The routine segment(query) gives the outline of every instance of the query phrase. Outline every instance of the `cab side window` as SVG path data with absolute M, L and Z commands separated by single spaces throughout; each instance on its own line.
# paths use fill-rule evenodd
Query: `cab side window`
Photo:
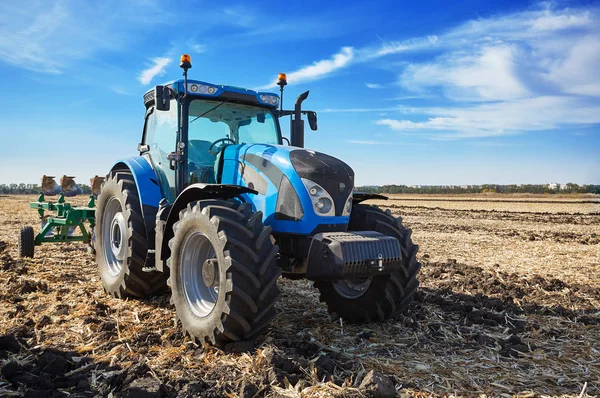
M 158 176 L 160 185 L 164 195 L 167 200 L 172 203 L 175 197 L 175 171 L 170 169 L 170 163 L 167 158 L 168 154 L 176 150 L 178 124 L 177 111 L 178 107 L 176 101 L 172 99 L 169 111 L 155 111 L 150 114 L 146 123 L 145 144 L 149 146 L 149 156 Z

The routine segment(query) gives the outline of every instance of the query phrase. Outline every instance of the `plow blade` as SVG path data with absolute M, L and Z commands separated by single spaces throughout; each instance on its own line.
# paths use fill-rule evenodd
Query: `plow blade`
M 63 194 L 67 197 L 73 197 L 83 193 L 81 188 L 75 181 L 73 176 L 68 176 L 64 175 L 60 181 Z
M 105 177 L 99 177 L 97 175 L 90 179 L 90 185 L 92 193 L 96 198 L 100 193 L 102 184 L 104 183 L 105 179 Z
M 52 176 L 49 176 L 43 175 L 42 179 L 41 184 L 42 191 L 44 195 L 53 196 L 61 193 L 62 189 L 54 179 L 56 177 Z

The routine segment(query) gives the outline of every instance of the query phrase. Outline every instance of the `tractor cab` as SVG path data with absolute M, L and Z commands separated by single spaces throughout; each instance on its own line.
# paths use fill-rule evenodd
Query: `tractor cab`
M 148 158 L 159 174 L 160 184 L 167 200 L 173 202 L 179 192 L 191 184 L 198 183 L 212 184 L 221 183 L 222 150 L 229 145 L 262 144 L 282 145 L 282 139 L 278 119 L 278 110 L 279 96 L 267 93 L 260 93 L 235 87 L 209 84 L 205 82 L 182 79 L 156 88 L 145 95 L 144 99 L 147 110 L 143 137 L 139 146 L 140 154 Z

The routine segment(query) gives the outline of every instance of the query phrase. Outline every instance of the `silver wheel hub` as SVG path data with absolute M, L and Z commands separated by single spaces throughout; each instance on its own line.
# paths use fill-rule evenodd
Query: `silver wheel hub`
M 102 223 L 102 241 L 103 251 L 108 270 L 111 275 L 116 276 L 120 274 L 123 267 L 123 263 L 125 258 L 126 245 L 126 232 L 127 226 L 122 211 L 122 207 L 120 202 L 116 197 L 112 197 L 108 201 L 105 207 Z
M 110 230 L 110 243 L 111 249 L 116 259 L 122 262 L 124 258 L 125 252 L 125 246 L 124 242 L 125 232 L 125 221 L 122 213 L 116 213 L 112 221 L 112 224 Z
M 368 289 L 372 281 L 372 277 L 368 277 L 366 278 L 346 279 L 333 282 L 333 286 L 337 293 L 343 297 L 349 299 L 354 299 L 359 297 L 363 295 Z
M 181 274 L 183 290 L 187 305 L 194 315 L 201 317 L 205 317 L 209 315 L 215 307 L 219 294 L 219 268 L 215 250 L 212 244 L 206 236 L 200 232 L 195 232 L 188 237 L 183 245 L 181 260 Z

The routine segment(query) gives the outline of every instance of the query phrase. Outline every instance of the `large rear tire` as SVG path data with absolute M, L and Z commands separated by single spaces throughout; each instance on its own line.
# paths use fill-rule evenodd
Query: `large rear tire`
M 138 197 L 136 185 L 132 175 L 129 171 L 117 171 L 111 173 L 107 178 L 98 197 L 96 209 L 96 222 L 94 231 L 95 241 L 96 258 L 103 286 L 107 293 L 119 298 L 134 297 L 140 298 L 164 292 L 166 288 L 167 274 L 156 272 L 147 273 L 142 270 L 145 264 L 148 249 L 144 221 L 141 214 L 140 202 Z
M 261 212 L 254 213 L 249 204 L 222 200 L 201 200 L 190 204 L 180 214 L 179 221 L 174 224 L 174 237 L 168 242 L 172 253 L 167 263 L 170 270 L 169 282 L 172 292 L 172 302 L 176 308 L 177 316 L 184 330 L 191 338 L 221 346 L 232 342 L 253 340 L 264 331 L 275 314 L 274 306 L 279 296 L 277 281 L 281 271 L 275 264 L 275 257 L 278 251 L 271 238 L 271 228 L 263 225 Z
M 348 228 L 351 231 L 376 231 L 399 239 L 402 255 L 402 266 L 390 274 L 359 279 L 343 280 L 332 282 L 316 282 L 315 286 L 320 290 L 320 301 L 325 302 L 330 313 L 335 313 L 346 321 L 353 323 L 368 322 L 376 320 L 382 321 L 399 313 L 410 303 L 419 283 L 416 277 L 421 266 L 416 259 L 418 248 L 411 240 L 412 231 L 402 226 L 402 218 L 394 218 L 388 210 L 384 212 L 376 206 L 358 204 L 353 207 Z
M 18 246 L 19 257 L 23 258 L 27 257 L 28 258 L 34 258 L 34 249 L 35 245 L 34 243 L 35 239 L 33 227 L 29 226 L 22 226 L 20 232 Z

